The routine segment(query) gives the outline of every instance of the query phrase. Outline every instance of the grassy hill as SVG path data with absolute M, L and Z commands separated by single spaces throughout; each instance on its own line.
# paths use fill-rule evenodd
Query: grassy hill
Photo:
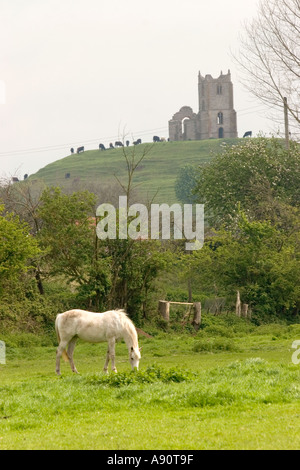
M 149 152 L 136 170 L 134 177 L 134 184 L 138 184 L 137 190 L 139 195 L 145 200 L 150 200 L 156 192 L 155 202 L 160 203 L 164 202 L 170 204 L 176 201 L 174 185 L 179 169 L 187 164 L 197 165 L 210 161 L 213 155 L 221 151 L 224 143 L 231 145 L 236 143 L 241 139 L 227 139 L 221 140 L 186 141 L 182 142 L 167 142 L 152 144 L 142 144 L 135 147 L 129 147 L 125 149 L 129 155 L 134 151 L 137 161 L 147 147 Z M 115 174 L 122 182 L 126 183 L 126 164 L 122 148 L 117 148 L 104 151 L 96 150 L 91 150 L 78 154 L 73 154 L 52 163 L 39 170 L 36 174 L 30 176 L 30 180 L 42 180 L 48 185 L 75 189 L 84 187 L 91 190 L 95 185 L 105 187 L 112 186 L 118 190 Z M 68 172 L 70 177 L 66 178 Z

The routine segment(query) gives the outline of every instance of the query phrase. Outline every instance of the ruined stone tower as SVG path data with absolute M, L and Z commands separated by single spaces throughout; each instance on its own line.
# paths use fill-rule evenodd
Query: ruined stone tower
M 236 112 L 233 107 L 233 86 L 230 71 L 225 75 L 221 72 L 220 76 L 215 79 L 210 75 L 202 76 L 199 71 L 198 83 L 199 110 L 197 114 L 193 112 L 192 108 L 184 105 L 172 118 L 169 122 L 169 138 L 171 141 L 188 140 L 199 140 L 215 138 L 233 138 L 237 137 L 237 129 Z

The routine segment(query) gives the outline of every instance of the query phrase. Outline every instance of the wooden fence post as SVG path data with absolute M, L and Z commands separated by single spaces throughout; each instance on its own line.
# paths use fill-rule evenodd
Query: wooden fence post
M 242 305 L 241 314 L 243 318 L 248 318 L 248 304 L 244 304 L 244 302 Z
M 237 292 L 236 308 L 236 315 L 239 317 L 241 317 L 241 307 L 240 294 L 238 290 Z
M 159 300 L 158 306 L 158 310 L 161 315 L 164 319 L 165 321 L 169 322 L 169 302 L 167 301 Z
M 196 331 L 199 330 L 201 323 L 201 302 L 196 302 L 193 304 L 194 314 L 192 324 L 194 328 Z

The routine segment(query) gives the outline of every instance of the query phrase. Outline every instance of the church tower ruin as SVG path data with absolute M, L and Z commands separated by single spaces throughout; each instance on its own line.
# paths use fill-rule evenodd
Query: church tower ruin
M 236 112 L 233 107 L 233 86 L 230 71 L 225 75 L 221 72 L 220 76 L 215 79 L 210 75 L 202 76 L 199 71 L 198 83 L 199 110 L 197 114 L 188 106 L 184 106 L 175 114 L 169 122 L 169 141 L 191 140 L 216 139 L 221 138 L 237 138 L 237 125 Z

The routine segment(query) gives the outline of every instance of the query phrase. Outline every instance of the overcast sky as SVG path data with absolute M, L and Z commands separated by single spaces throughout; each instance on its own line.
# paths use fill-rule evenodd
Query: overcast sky
M 22 178 L 25 173 L 32 174 L 45 165 L 70 154 L 70 148 L 84 145 L 86 149 L 98 148 L 100 141 L 106 145 L 127 134 L 130 141 L 140 138 L 145 142 L 152 141 L 153 134 L 168 137 L 168 120 L 184 105 L 191 106 L 198 113 L 197 79 L 199 69 L 202 75 L 210 74 L 215 78 L 230 68 L 234 87 L 234 106 L 237 112 L 238 133 L 240 138 L 246 130 L 252 130 L 254 135 L 261 131 L 267 134 L 273 130 L 267 117 L 268 111 L 245 91 L 239 81 L 238 70 L 230 52 L 238 49 L 244 21 L 256 15 L 257 0 L 108 0 L 0 0 L 0 176 L 18 176 Z

